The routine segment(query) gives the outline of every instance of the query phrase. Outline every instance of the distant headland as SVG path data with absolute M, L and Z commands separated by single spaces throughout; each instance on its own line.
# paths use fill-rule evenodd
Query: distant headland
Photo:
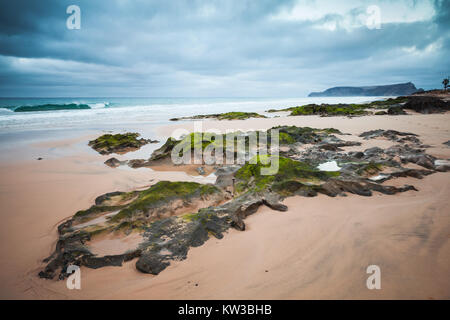
M 327 97 L 350 96 L 398 96 L 409 95 L 415 93 L 419 91 L 423 91 L 423 89 L 417 89 L 413 83 L 409 82 L 405 83 L 388 85 L 365 86 L 359 87 L 353 87 L 347 86 L 330 88 L 322 92 L 313 92 L 308 95 L 310 97 Z

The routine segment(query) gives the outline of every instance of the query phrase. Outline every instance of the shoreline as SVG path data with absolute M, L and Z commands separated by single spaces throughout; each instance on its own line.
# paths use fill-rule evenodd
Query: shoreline
M 232 230 L 221 240 L 211 239 L 200 247 L 191 249 L 186 260 L 174 263 L 157 277 L 139 273 L 134 268 L 134 261 L 125 263 L 123 267 L 107 267 L 95 270 L 82 268 L 85 288 L 78 292 L 66 290 L 64 281 L 50 281 L 37 278 L 37 270 L 43 265 L 40 261 L 50 253 L 56 241 L 56 225 L 79 210 L 89 207 L 97 195 L 117 190 L 129 190 L 148 185 L 159 180 L 172 180 L 195 181 L 195 177 L 179 172 L 153 171 L 147 168 L 135 169 L 111 169 L 102 164 L 108 157 L 89 152 L 82 142 L 82 136 L 73 140 L 62 140 L 33 145 L 38 148 L 59 150 L 80 143 L 81 147 L 73 154 L 63 152 L 52 159 L 0 162 L 2 181 L 0 185 L 3 221 L 1 239 L 8 247 L 2 246 L 1 297 L 6 298 L 119 298 L 184 298 L 188 297 L 247 298 L 288 298 L 290 292 L 293 298 L 424 298 L 417 289 L 429 282 L 428 293 L 437 292 L 432 298 L 450 298 L 449 284 L 440 284 L 424 278 L 427 274 L 443 274 L 436 281 L 442 282 L 450 272 L 449 240 L 442 235 L 450 231 L 449 215 L 443 212 L 449 205 L 450 186 L 444 173 L 438 173 L 420 180 L 408 178 L 408 182 L 418 186 L 419 192 L 411 191 L 393 196 L 376 195 L 366 198 L 351 195 L 345 198 L 330 198 L 323 196 L 312 198 L 291 197 L 285 200 L 290 209 L 285 213 L 272 212 L 269 208 L 262 208 L 248 219 L 249 229 L 243 232 Z M 372 243 L 372 252 L 381 255 L 379 243 L 392 246 L 397 240 L 388 238 L 391 233 L 381 232 L 386 225 L 401 229 L 405 221 L 412 225 L 408 230 L 398 232 L 406 234 L 400 242 L 399 247 L 408 250 L 415 246 L 423 251 L 417 262 L 428 269 L 427 259 L 438 256 L 438 270 L 429 269 L 426 273 L 414 267 L 413 273 L 419 276 L 414 285 L 398 288 L 391 286 L 387 293 L 374 296 L 357 286 L 354 278 L 347 278 L 358 293 L 353 295 L 339 288 L 336 280 L 329 292 L 319 293 L 327 288 L 320 275 L 314 271 L 316 265 L 306 264 L 302 270 L 311 277 L 298 279 L 308 284 L 307 290 L 300 292 L 289 286 L 287 279 L 296 275 L 283 261 L 283 256 L 279 254 L 271 258 L 262 253 L 267 246 L 277 253 L 271 242 L 285 245 L 288 252 L 297 250 L 294 246 L 305 241 L 303 252 L 292 256 L 292 264 L 297 265 L 308 256 L 317 259 L 322 254 L 321 269 L 335 265 L 342 270 L 331 275 L 342 277 L 344 270 L 355 271 L 348 263 L 363 252 L 361 248 L 352 246 L 344 251 L 342 261 L 325 248 L 327 241 L 321 239 L 327 226 L 332 229 L 343 246 L 360 241 Z M 229 121 L 203 121 L 203 128 L 236 129 L 266 129 L 276 125 L 294 125 L 320 128 L 333 127 L 352 134 L 374 129 L 394 129 L 418 134 L 424 143 L 432 145 L 428 152 L 439 157 L 450 158 L 450 148 L 442 144 L 449 139 L 450 112 L 445 114 L 393 116 L 369 116 L 356 118 L 307 116 Z M 343 211 L 334 201 L 340 201 L 347 207 L 361 208 L 375 200 L 382 200 L 384 212 L 378 221 L 367 212 L 360 223 L 370 229 L 366 222 L 374 220 L 376 225 L 372 231 L 387 235 L 388 239 L 375 237 L 362 240 L 352 237 L 350 226 L 343 226 L 343 231 L 328 224 L 322 225 L 313 219 L 334 221 L 333 211 L 338 210 L 347 220 L 357 219 Z M 252 270 L 241 271 L 255 281 L 245 282 L 241 274 L 233 278 L 210 255 L 227 264 L 232 269 L 245 266 L 238 257 L 255 267 L 256 262 L 249 258 L 253 254 L 248 243 L 258 244 L 261 256 L 254 257 L 257 262 L 271 261 L 269 274 L 277 274 L 270 287 L 259 286 L 259 290 L 269 290 L 259 296 L 255 288 L 259 282 L 264 283 L 266 274 L 252 276 Z M 312 228 L 315 236 L 305 239 L 288 234 L 277 240 L 276 234 L 286 234 L 272 230 L 274 223 L 292 233 L 293 220 L 306 220 L 305 232 Z M 194 129 L 192 121 L 154 128 L 158 136 L 169 136 L 174 128 Z M 410 233 L 415 228 L 429 227 L 430 248 L 420 243 L 424 233 Z M 382 256 L 387 265 L 402 264 L 395 256 Z M 303 208 L 306 204 L 314 214 L 310 217 L 298 212 L 295 207 Z M 325 243 L 321 250 L 305 247 L 321 241 Z M 199 283 L 198 287 L 183 286 L 184 280 Z M 112 296 L 110 290 L 124 287 L 119 296 Z M 407 208 L 413 210 L 415 222 L 409 222 Z M 112 285 L 106 281 L 118 277 L 125 278 Z M 395 214 L 399 206 L 403 213 L 393 218 L 389 214 Z M 429 225 L 421 220 L 431 218 L 435 223 Z M 402 256 L 412 264 L 417 258 Z M 426 211 L 436 205 L 435 214 Z M 231 281 L 235 287 L 226 284 L 224 279 Z M 152 289 L 158 287 L 159 297 Z M 421 209 L 414 209 L 417 204 L 422 205 Z M 437 226 L 437 220 L 441 221 L 443 226 Z M 237 247 L 240 243 L 245 244 L 242 248 Z M 392 280 L 399 285 L 399 279 Z

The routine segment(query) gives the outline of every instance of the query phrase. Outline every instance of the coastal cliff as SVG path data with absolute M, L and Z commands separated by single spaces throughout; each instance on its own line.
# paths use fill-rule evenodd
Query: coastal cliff
M 409 95 L 422 90 L 423 89 L 417 89 L 413 83 L 409 82 L 407 83 L 388 85 L 369 86 L 359 87 L 352 87 L 348 86 L 342 87 L 336 87 L 330 88 L 322 92 L 313 92 L 308 95 L 310 97 L 326 97 L 349 96 L 400 96 Z

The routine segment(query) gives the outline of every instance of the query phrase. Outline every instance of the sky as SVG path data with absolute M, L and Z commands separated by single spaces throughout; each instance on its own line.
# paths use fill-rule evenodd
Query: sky
M 302 97 L 313 91 L 321 91 L 334 86 L 362 86 L 412 82 L 419 88 L 429 89 L 440 87 L 443 78 L 450 75 L 450 0 L 444 0 L 354 0 L 220 0 L 132 0 L 85 1 L 67 0 L 0 0 L 0 96 L 5 97 Z M 72 15 L 66 12 L 69 5 L 77 5 L 80 9 L 80 29 L 69 29 L 66 22 Z

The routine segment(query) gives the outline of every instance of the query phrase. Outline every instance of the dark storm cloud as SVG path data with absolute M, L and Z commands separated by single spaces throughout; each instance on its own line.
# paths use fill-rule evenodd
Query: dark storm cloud
M 160 1 L 127 0 L 105 1 L 30 1 L 17 0 L 0 2 L 0 96 L 25 95 L 94 95 L 219 96 L 230 95 L 243 96 L 282 95 L 297 96 L 335 85 L 362 85 L 412 81 L 420 86 L 429 87 L 440 85 L 439 78 L 449 72 L 448 57 L 449 52 L 449 1 L 437 0 L 429 3 L 436 13 L 429 17 L 422 17 L 416 2 L 404 0 L 406 9 L 414 19 L 390 17 L 381 29 L 369 29 L 363 24 L 367 5 L 378 2 L 354 1 L 355 5 L 345 9 L 336 1 L 327 7 L 314 7 L 316 1 L 272 1 L 266 0 L 226 1 L 190 1 L 186 0 Z M 67 30 L 66 25 L 66 7 L 72 4 L 80 5 L 82 17 L 81 30 Z M 380 1 L 380 6 L 391 1 Z

